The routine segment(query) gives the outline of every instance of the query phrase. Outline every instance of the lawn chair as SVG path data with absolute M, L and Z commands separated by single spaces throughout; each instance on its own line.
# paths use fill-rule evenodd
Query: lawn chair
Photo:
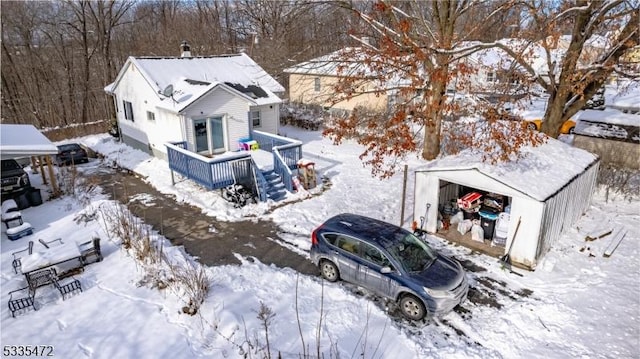
M 18 273 L 17 271 L 21 266 L 21 257 L 32 254 L 33 250 L 33 241 L 29 241 L 29 243 L 28 247 L 22 250 L 12 253 L 13 259 L 12 265 L 16 274 Z
M 8 307 L 12 315 L 15 319 L 15 314 L 19 311 L 26 310 L 30 307 L 37 311 L 37 307 L 35 305 L 35 289 L 28 287 L 24 287 L 10 292 L 10 297 L 8 303 Z M 18 297 L 17 294 L 19 292 L 24 292 L 28 293 L 26 297 Z
M 54 278 L 53 281 L 54 286 L 58 289 L 62 296 L 64 301 L 66 299 L 66 295 L 70 295 L 77 291 L 81 292 L 83 291 L 79 280 L 74 278 L 69 282 L 65 284 L 61 284 L 58 280 Z
M 62 244 L 64 243 L 62 240 L 62 238 L 58 238 L 50 241 L 45 241 L 42 239 L 37 240 L 45 247 L 48 249 L 49 249 L 51 244 L 54 242 L 59 241 L 61 245 Z
M 103 258 L 101 253 L 100 242 L 100 237 L 94 237 L 91 241 L 85 242 L 79 245 L 81 254 L 81 259 L 84 265 L 88 264 L 88 258 L 95 255 L 96 259 L 95 262 L 100 262 Z
M 29 273 L 25 276 L 29 287 L 35 292 L 36 288 L 46 285 L 54 283 L 58 279 L 56 270 L 52 268 L 48 268 L 50 269 L 45 269 Z

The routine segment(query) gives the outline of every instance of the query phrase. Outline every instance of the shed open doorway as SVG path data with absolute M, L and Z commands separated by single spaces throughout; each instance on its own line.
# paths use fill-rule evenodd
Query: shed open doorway
M 439 185 L 438 225 L 436 235 L 449 241 L 495 257 L 502 257 L 506 252 L 506 231 L 511 220 L 509 213 L 512 199 L 507 195 L 486 191 L 473 187 L 469 187 L 441 179 Z M 482 230 L 480 236 L 474 236 L 472 229 L 478 233 L 478 226 Z

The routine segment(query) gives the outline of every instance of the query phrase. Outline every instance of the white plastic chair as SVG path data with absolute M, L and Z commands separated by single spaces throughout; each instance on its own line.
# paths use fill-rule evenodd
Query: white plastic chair
M 494 231 L 494 235 L 492 241 L 492 245 L 496 245 L 505 246 L 508 232 L 510 218 L 510 214 L 505 212 L 501 212 L 498 216 L 495 226 Z

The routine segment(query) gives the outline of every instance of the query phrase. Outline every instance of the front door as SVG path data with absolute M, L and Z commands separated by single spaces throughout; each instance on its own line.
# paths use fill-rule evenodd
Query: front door
M 195 139 L 195 144 L 196 152 L 203 154 L 210 154 L 224 152 L 225 148 L 223 118 L 221 117 L 212 117 L 210 118 L 193 120 Z

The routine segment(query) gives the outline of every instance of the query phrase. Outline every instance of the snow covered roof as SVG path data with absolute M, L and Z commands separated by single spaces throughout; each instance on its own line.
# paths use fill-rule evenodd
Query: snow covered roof
M 557 140 L 550 138 L 547 143 L 537 147 L 528 147 L 523 149 L 524 158 L 516 162 L 507 162 L 494 165 L 486 162 L 482 162 L 480 154 L 469 151 L 464 151 L 456 155 L 446 156 L 432 161 L 422 168 L 417 169 L 417 172 L 452 171 L 467 170 L 475 170 L 520 192 L 538 201 L 543 202 L 556 193 L 577 176 L 582 173 L 598 160 L 597 156 L 584 150 L 576 148 Z
M 2 159 L 6 159 L 37 155 L 54 155 L 58 153 L 57 147 L 37 129 L 33 125 L 19 124 L 0 124 L 0 151 Z
M 622 110 L 628 110 L 636 112 L 640 111 L 640 82 L 635 81 L 630 83 L 621 91 L 616 93 L 607 105 L 609 107 Z
M 368 55 L 364 53 L 360 47 L 346 47 L 331 53 L 315 58 L 308 61 L 297 64 L 283 70 L 285 73 L 324 76 L 357 76 L 367 78 L 375 79 L 379 73 L 374 73 L 369 66 L 364 66 L 362 62 Z M 395 75 L 395 70 L 389 77 L 392 78 L 384 83 L 379 84 L 381 88 L 390 88 L 400 86 L 408 82 Z
M 173 86 L 173 102 L 164 100 L 162 107 L 177 111 L 182 110 L 217 86 L 225 86 L 246 97 L 257 105 L 277 103 L 282 101 L 275 93 L 284 92 L 285 88 L 245 54 L 241 54 L 200 57 L 129 57 L 127 61 L 114 83 L 105 87 L 105 91 L 113 93 L 128 66 L 134 65 L 142 74 L 156 93 L 162 93 L 169 85 Z
M 632 114 L 627 114 L 614 109 L 607 109 L 603 110 L 585 110 L 580 113 L 578 120 L 583 121 L 597 122 L 604 123 L 640 127 L 640 115 Z

